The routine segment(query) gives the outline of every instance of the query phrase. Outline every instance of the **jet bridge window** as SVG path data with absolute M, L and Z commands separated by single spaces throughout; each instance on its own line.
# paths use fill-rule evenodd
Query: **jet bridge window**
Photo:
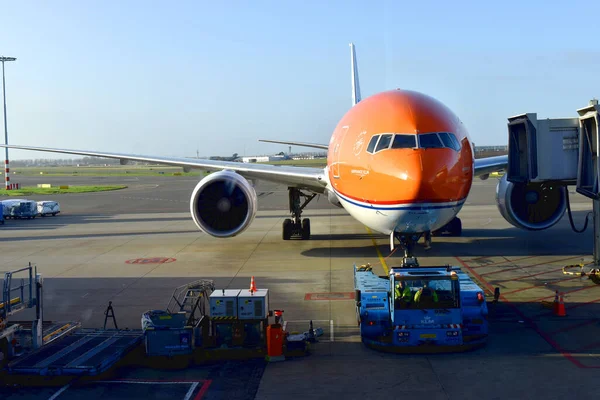
M 374 150 L 376 146 L 377 142 L 379 138 L 379 135 L 374 135 L 371 139 L 367 148 L 367 152 L 370 153 L 374 153 Z
M 396 134 L 394 137 L 391 148 L 393 149 L 408 148 L 416 148 L 416 140 L 415 135 L 410 135 Z
M 426 134 L 422 134 L 418 135 L 419 139 L 419 147 L 422 148 L 443 148 L 444 146 L 437 134 L 438 133 L 430 133 Z
M 381 137 L 378 143 L 376 148 L 376 152 L 378 152 L 384 149 L 387 149 L 390 145 L 392 138 L 393 135 L 389 134 L 383 134 L 385 135 L 381 135 Z

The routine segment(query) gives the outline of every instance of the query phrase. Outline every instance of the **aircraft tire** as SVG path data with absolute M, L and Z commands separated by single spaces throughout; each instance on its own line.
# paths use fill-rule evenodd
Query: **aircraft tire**
M 456 217 L 452 220 L 450 230 L 452 236 L 461 236 L 462 232 L 462 221 L 457 217 Z
M 302 238 L 303 240 L 307 240 L 310 239 L 311 232 L 310 227 L 310 220 L 307 218 L 306 218 L 302 220 Z
M 291 236 L 292 226 L 292 220 L 288 218 L 284 220 L 282 227 L 282 236 L 283 240 L 290 240 Z

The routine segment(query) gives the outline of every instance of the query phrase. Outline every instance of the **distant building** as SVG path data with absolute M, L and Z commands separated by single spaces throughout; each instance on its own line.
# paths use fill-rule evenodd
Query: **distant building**
M 244 163 L 257 163 L 266 162 L 279 161 L 288 159 L 290 158 L 284 155 L 274 155 L 272 156 L 247 156 L 241 157 L 241 161 Z

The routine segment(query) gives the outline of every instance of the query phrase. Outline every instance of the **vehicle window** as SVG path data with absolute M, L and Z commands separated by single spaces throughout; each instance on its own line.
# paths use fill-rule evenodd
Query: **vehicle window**
M 403 279 L 404 283 L 404 289 L 400 292 L 408 299 L 414 303 L 410 307 L 423 309 L 436 308 L 459 308 L 459 297 L 457 287 L 457 281 L 453 281 L 449 279 L 441 278 L 437 279 L 433 278 L 427 278 L 423 277 L 423 279 Z M 421 291 L 420 295 L 415 297 L 416 293 Z M 398 297 L 395 291 L 394 298 Z M 410 295 L 408 292 L 410 289 Z
M 418 135 L 419 139 L 419 147 L 424 148 L 442 148 L 444 147 L 440 139 L 436 133 L 431 133 L 427 134 L 422 134 Z
M 394 137 L 391 148 L 395 149 L 404 148 L 415 148 L 416 146 L 416 139 L 415 135 L 402 135 L 396 134 Z
M 376 152 L 383 150 L 388 148 L 391 142 L 392 136 L 391 134 L 387 134 L 385 135 L 381 135 L 381 138 L 378 143 L 376 148 Z
M 372 153 L 373 153 L 379 137 L 379 135 L 376 135 L 372 137 L 367 148 L 367 152 Z

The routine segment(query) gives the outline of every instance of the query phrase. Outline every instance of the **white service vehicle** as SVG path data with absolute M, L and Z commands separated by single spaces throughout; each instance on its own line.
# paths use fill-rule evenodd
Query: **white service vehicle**
M 60 213 L 60 206 L 58 202 L 54 201 L 38 201 L 37 204 L 37 210 L 39 215 L 43 217 L 50 215 L 55 216 L 56 216 L 56 214 Z

